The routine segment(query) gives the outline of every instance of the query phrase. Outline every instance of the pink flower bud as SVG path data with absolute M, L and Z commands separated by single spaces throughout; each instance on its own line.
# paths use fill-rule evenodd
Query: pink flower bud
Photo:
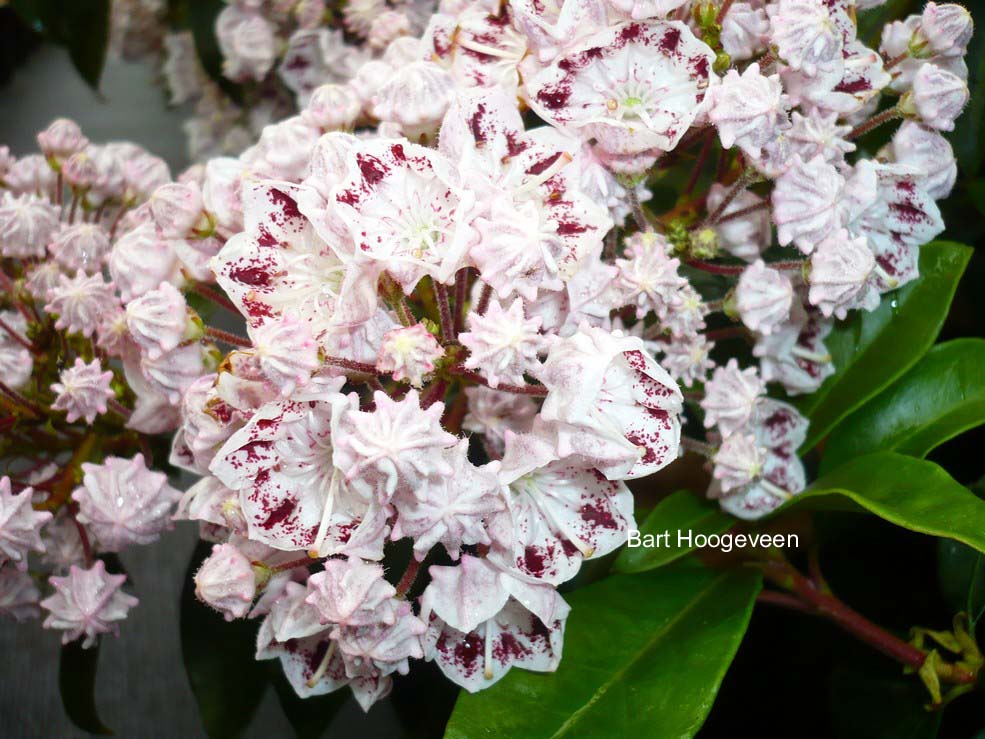
M 228 543 L 214 546 L 210 555 L 202 564 L 194 577 L 196 597 L 224 615 L 226 621 L 244 617 L 248 612 L 256 593 L 256 576 L 251 561 L 236 547 Z
M 42 152 L 48 157 L 59 159 L 64 159 L 83 150 L 89 145 L 89 141 L 75 122 L 68 119 L 56 119 L 46 129 L 37 135 L 37 141 Z
M 41 607 L 50 612 L 44 622 L 44 628 L 63 630 L 62 643 L 66 644 L 84 636 L 83 648 L 91 647 L 99 635 L 105 633 L 116 633 L 118 629 L 116 622 L 126 618 L 127 612 L 139 602 L 137 598 L 123 592 L 121 588 L 126 579 L 125 575 L 112 575 L 108 573 L 102 560 L 98 560 L 88 569 L 72 566 L 67 577 L 51 577 L 49 581 L 55 590 L 55 594 L 40 602 Z
M 789 317 L 794 295 L 793 285 L 789 277 L 777 270 L 767 267 L 760 259 L 745 270 L 738 281 L 735 294 L 735 304 L 742 322 L 752 330 L 765 334 L 769 334 Z
M 92 424 L 96 416 L 107 412 L 107 401 L 114 397 L 114 391 L 109 387 L 114 373 L 110 370 L 104 371 L 98 358 L 87 364 L 77 357 L 73 366 L 62 370 L 59 376 L 59 382 L 51 385 L 51 389 L 57 396 L 51 408 L 67 412 L 66 420 L 71 424 L 80 418 L 85 418 L 86 424 Z
M 973 32 L 973 23 L 971 15 L 967 9 L 957 4 L 938 4 L 930 1 L 924 9 L 921 19 L 920 33 L 928 43 L 933 53 L 947 57 L 964 55 Z
M 149 202 L 151 216 L 157 227 L 166 238 L 181 239 L 188 237 L 201 221 L 203 214 L 203 205 L 200 191 L 197 186 L 177 183 L 168 183 L 156 189 Z
M 966 81 L 954 74 L 929 63 L 925 63 L 913 78 L 912 101 L 917 116 L 927 125 L 938 130 L 949 131 L 953 130 L 955 120 L 961 113 L 969 99 L 969 90 Z M 906 109 L 905 97 L 901 104 Z

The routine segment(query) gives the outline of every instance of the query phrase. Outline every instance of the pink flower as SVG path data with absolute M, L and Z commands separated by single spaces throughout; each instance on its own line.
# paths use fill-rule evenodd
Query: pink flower
M 858 307 L 873 310 L 879 303 L 878 292 L 868 284 L 870 276 L 877 267 L 874 256 L 868 246 L 865 237 L 851 238 L 846 230 L 841 230 L 822 241 L 812 256 L 809 278 L 809 300 L 826 316 L 834 314 L 841 319 L 845 318 L 849 309 Z
M 755 436 L 747 433 L 735 433 L 725 438 L 713 458 L 714 465 L 713 476 L 719 484 L 723 493 L 745 486 L 760 475 L 764 462 L 765 451 L 757 446 Z
M 922 175 L 915 179 L 931 198 L 938 199 L 946 198 L 952 190 L 957 177 L 957 165 L 951 144 L 941 134 L 914 121 L 905 121 L 898 129 L 891 142 L 892 159 L 897 163 L 920 171 Z
M 151 290 L 158 288 L 162 282 L 176 283 L 180 278 L 180 265 L 173 246 L 159 234 L 153 224 L 145 223 L 122 235 L 114 244 L 108 260 L 110 273 L 123 301 L 128 302 Z
M 4 378 L 3 382 L 13 389 L 18 389 L 25 385 L 31 378 L 33 370 L 33 356 L 27 348 L 17 341 L 5 330 L 0 330 L 0 375 Z M 26 319 L 18 310 L 0 311 L 0 319 L 21 337 L 25 337 L 28 328 Z
M 159 230 L 168 239 L 182 239 L 188 237 L 199 225 L 203 218 L 203 205 L 201 192 L 197 185 L 170 183 L 156 189 L 148 202 L 152 219 Z
M 540 331 L 542 321 L 541 317 L 525 318 L 523 300 L 517 297 L 508 309 L 504 310 L 498 301 L 491 301 L 484 315 L 470 311 L 467 321 L 470 331 L 459 334 L 459 340 L 470 352 L 464 364 L 467 368 L 476 370 L 488 380 L 490 387 L 495 388 L 501 383 L 520 385 L 525 383 L 524 374 L 535 371 L 539 366 L 538 355 L 547 345 Z
M 231 544 L 223 544 L 214 546 L 210 555 L 202 564 L 194 577 L 196 597 L 224 615 L 226 621 L 243 618 L 249 610 L 256 593 L 256 576 L 251 561 L 236 547 Z
M 658 21 L 649 23 L 626 23 L 608 27 L 583 40 L 563 56 L 525 80 L 525 100 L 539 115 L 553 125 L 572 131 L 585 140 L 594 138 L 600 148 L 613 155 L 629 155 L 672 150 L 700 112 L 709 85 L 714 53 L 681 22 Z
M 284 397 L 291 395 L 295 389 L 306 386 L 311 375 L 319 366 L 318 347 L 311 334 L 310 325 L 288 314 L 277 320 L 272 320 L 250 330 L 254 346 L 251 351 L 259 366 L 260 371 L 269 383 Z
M 107 401 L 116 395 L 110 386 L 113 376 L 111 369 L 104 372 L 101 362 L 98 358 L 87 364 L 78 356 L 73 366 L 63 369 L 59 376 L 59 382 L 51 385 L 51 389 L 57 396 L 51 408 L 66 411 L 66 419 L 70 424 L 81 418 L 85 419 L 86 424 L 91 425 L 97 415 L 107 413 Z
M 151 471 L 146 467 L 143 455 L 137 454 L 130 460 L 108 456 L 102 464 L 83 463 L 82 468 L 84 474 L 82 486 L 73 491 L 72 498 L 79 506 L 78 520 L 87 526 L 102 548 L 108 551 L 119 551 L 132 544 L 146 545 L 157 540 L 162 531 L 169 527 L 172 508 L 180 496 L 179 492 L 169 485 L 165 474 Z
M 128 611 L 138 603 L 138 599 L 122 591 L 121 587 L 126 580 L 126 575 L 112 575 L 106 572 L 105 565 L 100 559 L 89 569 L 72 566 L 68 575 L 64 577 L 53 576 L 49 580 L 56 592 L 41 602 L 40 606 L 50 612 L 43 624 L 45 628 L 63 630 L 62 643 L 66 644 L 84 636 L 82 647 L 88 648 L 94 645 L 98 636 L 104 633 L 115 633 L 119 630 L 116 622 L 126 618 Z
M 705 395 L 700 404 L 705 413 L 704 424 L 706 428 L 717 427 L 722 437 L 727 438 L 746 427 L 749 422 L 754 416 L 757 404 L 765 395 L 766 387 L 755 366 L 740 370 L 736 360 L 731 358 L 726 366 L 716 368 L 712 377 L 705 385 Z
M 45 511 L 35 511 L 32 506 L 33 489 L 27 487 L 17 494 L 12 493 L 9 477 L 1 477 L 0 482 L 0 566 L 8 562 L 25 563 L 28 551 L 45 551 L 40 535 L 41 527 L 52 519 L 52 513 Z
M 789 316 L 794 296 L 793 284 L 790 278 L 780 271 L 767 267 L 761 260 L 757 260 L 742 273 L 736 287 L 735 296 L 735 307 L 744 325 L 752 330 L 768 335 Z
M 357 558 L 326 560 L 323 571 L 315 573 L 308 578 L 309 593 L 304 602 L 316 608 L 319 621 L 323 624 L 351 627 L 370 626 L 384 619 L 391 619 L 396 615 L 383 607 L 397 592 L 385 579 L 382 565 L 365 562 Z
M 39 604 L 41 593 L 35 585 L 34 580 L 28 572 L 19 570 L 15 567 L 0 567 L 0 614 L 12 618 L 17 621 L 23 621 L 31 618 L 35 618 L 40 614 Z
M 384 335 L 375 367 L 381 372 L 390 373 L 396 381 L 405 381 L 418 388 L 422 386 L 424 376 L 435 370 L 435 364 L 444 354 L 444 349 L 422 323 L 394 329 Z
M 646 352 L 640 339 L 583 325 L 575 334 L 554 344 L 537 375 L 549 391 L 541 411 L 544 420 L 557 422 L 558 452 L 562 457 L 577 453 L 592 462 L 608 479 L 624 479 L 650 474 L 676 459 L 679 440 L 682 397 L 676 383 Z
M 75 153 L 83 150 L 89 145 L 89 141 L 84 135 L 78 125 L 74 121 L 62 118 L 54 121 L 43 131 L 36 135 L 39 147 L 45 156 L 55 159 L 64 159 Z
M 136 341 L 152 360 L 160 358 L 163 354 L 175 350 L 185 337 L 189 322 L 188 309 L 184 296 L 171 283 L 163 282 L 158 288 L 147 292 L 128 303 L 125 308 L 127 327 L 132 338 Z
M 922 66 L 913 79 L 912 104 L 916 114 L 925 125 L 938 130 L 949 131 L 954 130 L 954 121 L 960 115 L 968 101 L 970 93 L 966 81 L 951 72 L 928 63 Z M 905 107 L 905 101 L 900 104 Z
M 62 275 L 58 283 L 48 292 L 48 301 L 44 308 L 45 312 L 58 317 L 54 326 L 72 333 L 80 333 L 86 337 L 91 336 L 96 330 L 103 315 L 117 307 L 118 301 L 111 283 L 107 283 L 101 274 L 87 275 L 81 271 L 72 278 Z
M 778 56 L 795 71 L 802 71 L 811 77 L 841 69 L 843 45 L 854 37 L 854 23 L 845 6 L 838 4 L 827 4 L 819 0 L 780 0 L 775 4 L 768 5 L 766 10 L 771 22 L 771 43 L 777 47 Z
M 74 271 L 82 270 L 88 274 L 93 274 L 101 270 L 104 261 L 111 249 L 109 236 L 105 229 L 94 223 L 80 223 L 63 227 L 48 246 L 48 251 L 61 266 L 67 270 Z
M 9 192 L 1 192 L 0 197 L 0 254 L 5 257 L 20 259 L 44 256 L 50 239 L 54 235 L 59 224 L 59 212 L 57 207 L 46 200 L 31 194 L 15 195 Z
M 435 660 L 446 676 L 472 693 L 496 683 L 514 666 L 540 672 L 553 672 L 560 662 L 564 625 L 570 608 L 552 586 L 531 583 L 498 569 L 486 560 L 465 556 L 458 567 L 433 567 L 429 570 L 432 580 L 421 599 L 421 617 L 429 624 L 425 638 L 426 658 Z
M 778 74 L 767 76 L 760 74 L 758 63 L 753 63 L 746 68 L 741 75 L 734 69 L 728 71 L 720 84 L 709 91 L 709 120 L 717 127 L 723 147 L 730 148 L 735 145 L 754 156 L 758 156 L 762 146 L 774 138 L 788 125 L 787 110 L 788 106 Z
M 932 53 L 947 57 L 960 57 L 965 55 L 973 33 L 973 23 L 971 15 L 967 9 L 957 4 L 938 4 L 934 2 L 928 2 L 922 13 L 919 33 L 929 46 Z

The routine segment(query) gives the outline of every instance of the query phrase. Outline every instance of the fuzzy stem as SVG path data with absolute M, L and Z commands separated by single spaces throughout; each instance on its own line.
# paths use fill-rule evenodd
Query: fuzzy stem
M 432 281 L 435 298 L 439 309 L 442 339 L 443 343 L 454 341 L 457 335 L 454 328 L 454 322 L 452 316 L 448 293 L 446 286 L 436 281 Z
M 709 156 L 714 142 L 715 133 L 713 129 L 707 131 L 705 135 L 705 139 L 697 159 L 694 165 L 689 179 L 684 189 L 683 194 L 684 198 L 690 196 L 698 182 L 701 174 Z
M 732 203 L 754 180 L 757 176 L 756 170 L 746 169 L 739 177 L 732 186 L 716 209 L 709 214 L 694 230 L 698 230 L 706 226 L 712 226 L 716 225 L 721 217 Z
M 396 587 L 396 597 L 400 598 L 404 598 L 413 586 L 419 573 L 423 560 L 419 562 L 413 554 L 406 569 Z
M 379 372 L 374 365 L 347 359 L 335 357 L 326 357 L 324 361 L 328 364 L 336 366 L 352 371 L 377 376 Z
M 33 354 L 38 352 L 38 349 L 24 337 L 19 334 L 16 330 L 0 318 L 0 328 L 8 334 L 11 338 Z
M 884 62 L 884 70 L 888 71 L 899 64 L 907 59 L 910 55 L 908 50 L 895 57 L 889 59 Z
M 511 385 L 500 383 L 495 389 L 506 392 L 543 397 L 548 394 L 547 388 L 541 385 L 530 384 L 522 386 Z M 477 373 L 466 369 L 461 364 L 448 368 L 448 373 L 460 376 L 486 386 L 490 386 L 488 380 Z
M 205 329 L 205 335 L 209 338 L 226 344 L 232 346 L 242 348 L 250 348 L 252 345 L 250 341 L 233 333 L 212 327 L 208 326 Z
M 718 219 L 717 224 L 721 224 L 726 222 L 743 218 L 760 210 L 767 209 L 771 206 L 768 201 L 764 200 L 762 202 L 743 208 L 722 216 Z
M 132 412 L 114 398 L 110 398 L 107 403 L 108 408 L 121 417 L 125 422 L 129 422 Z
M 714 446 L 706 442 L 682 435 L 681 438 L 681 445 L 684 449 L 701 455 L 708 458 L 712 458 L 716 451 Z
M 491 286 L 487 284 L 483 284 L 481 291 L 479 300 L 476 309 L 476 313 L 481 316 L 485 314 L 492 296 L 493 291 Z
M 468 300 L 469 284 L 469 268 L 463 268 L 456 274 L 455 297 L 455 323 L 454 323 L 456 335 L 464 331 L 465 327 L 466 308 Z
M 849 141 L 855 139 L 888 122 L 896 119 L 900 117 L 900 112 L 896 106 L 885 110 L 873 116 L 857 126 L 846 135 L 845 139 Z
M 445 378 L 439 377 L 432 382 L 421 397 L 420 404 L 423 409 L 427 409 L 436 402 L 444 398 L 448 386 L 448 382 Z
M 643 207 L 638 197 L 634 187 L 626 187 L 626 197 L 631 207 L 631 211 L 635 222 L 640 231 L 647 232 L 653 231 L 653 227 L 649 220 Z
M 0 381 L 0 393 L 7 397 L 11 401 L 28 411 L 33 415 L 43 418 L 46 414 L 44 409 L 4 383 Z
M 715 22 L 717 25 L 721 25 L 723 22 L 725 17 L 732 5 L 734 0 L 725 0 L 722 4 L 716 17 Z

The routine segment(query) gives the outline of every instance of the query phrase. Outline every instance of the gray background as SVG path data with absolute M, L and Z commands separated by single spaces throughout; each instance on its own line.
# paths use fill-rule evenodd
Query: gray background
M 97 682 L 97 701 L 102 720 L 119 736 L 146 739 L 205 736 L 182 665 L 179 638 L 178 605 L 185 568 L 196 541 L 196 526 L 184 522 L 154 545 L 124 552 L 122 558 L 133 578 L 140 603 L 122 625 L 120 637 L 103 639 Z M 72 117 L 93 142 L 128 139 L 167 159 L 175 176 L 187 164 L 181 124 L 186 111 L 166 109 L 164 92 L 154 84 L 154 71 L 142 66 L 111 61 L 104 76 L 101 100 L 82 83 L 62 50 L 45 46 L 17 71 L 9 84 L 0 88 L 0 143 L 19 155 L 36 152 L 35 134 L 56 117 Z M 64 716 L 57 690 L 59 634 L 41 629 L 38 621 L 21 624 L 0 618 L 0 737 L 7 739 L 42 737 L 84 737 Z M 355 702 L 350 699 L 330 728 L 331 737 L 402 737 L 387 700 L 376 706 L 365 720 Z M 246 736 L 251 737 L 290 737 L 293 733 L 282 715 L 272 690 L 268 691 Z

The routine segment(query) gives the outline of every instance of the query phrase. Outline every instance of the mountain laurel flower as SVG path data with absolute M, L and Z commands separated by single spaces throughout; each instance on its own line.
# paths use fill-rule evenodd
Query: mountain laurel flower
M 114 373 L 110 370 L 104 370 L 98 357 L 88 364 L 82 359 L 77 357 L 73 365 L 63 370 L 59 376 L 59 382 L 51 385 L 51 389 L 57 396 L 52 406 L 53 409 L 66 411 L 66 419 L 70 424 L 82 417 L 87 424 L 91 425 L 97 416 L 107 412 L 107 401 L 116 395 L 110 386 Z
M 809 77 L 814 77 L 834 71 L 839 72 L 843 63 L 843 52 L 845 36 L 849 29 L 854 33 L 854 21 L 847 11 L 847 4 L 827 3 L 822 0 L 780 0 L 766 8 L 771 24 L 770 42 L 777 48 L 777 55 L 794 71 L 801 71 Z
M 574 335 L 556 342 L 551 348 L 545 362 L 535 373 L 548 390 L 541 414 L 546 421 L 558 422 L 558 451 L 561 456 L 579 454 L 590 460 L 610 480 L 637 477 L 660 469 L 676 459 L 680 435 L 680 421 L 683 399 L 677 384 L 655 360 L 648 356 L 640 339 L 582 324 Z
M 80 223 L 64 226 L 53 238 L 48 247 L 49 253 L 63 269 L 71 271 L 83 271 L 91 275 L 99 271 L 111 249 L 111 244 L 108 232 L 101 225 L 94 223 Z
M 920 18 L 919 36 L 926 42 L 931 53 L 945 57 L 960 57 L 965 55 L 973 33 L 973 23 L 971 15 L 967 9 L 958 4 L 939 4 L 930 1 L 925 7 Z M 927 53 L 918 49 L 918 57 Z
M 19 622 L 38 617 L 40 612 L 39 605 L 41 595 L 30 573 L 14 567 L 0 567 L 0 615 L 9 617 Z
M 747 485 L 761 474 L 765 459 L 764 450 L 758 446 L 755 436 L 749 433 L 735 433 L 725 438 L 713 457 L 713 476 L 719 483 L 723 492 L 728 492 Z
M 545 339 L 539 332 L 543 322 L 541 317 L 526 318 L 524 314 L 523 301 L 517 297 L 506 311 L 498 302 L 492 300 L 484 314 L 470 312 L 467 320 L 470 331 L 459 334 L 459 341 L 470 351 L 464 366 L 476 370 L 489 381 L 490 387 L 495 388 L 501 383 L 520 385 L 524 384 L 524 374 L 539 367 L 538 355 L 545 347 Z
M 765 396 L 766 386 L 755 367 L 740 369 L 735 359 L 730 359 L 726 366 L 716 368 L 712 376 L 705 385 L 705 395 L 700 404 L 704 414 L 704 424 L 706 428 L 717 427 L 722 437 L 727 438 L 746 427 L 754 415 L 757 404 L 761 398 Z
M 953 131 L 955 119 L 961 114 L 967 103 L 970 95 L 967 82 L 953 73 L 929 63 L 923 65 L 914 77 L 912 92 L 901 100 L 900 107 L 905 113 L 917 116 L 926 126 L 943 131 Z
M 371 626 L 382 619 L 391 619 L 395 614 L 386 612 L 384 605 L 396 594 L 396 590 L 384 577 L 384 569 L 380 564 L 366 562 L 358 558 L 326 560 L 323 570 L 310 576 L 307 581 L 309 594 L 305 599 L 306 603 L 314 607 L 321 623 L 347 627 Z
M 424 377 L 435 369 L 435 364 L 444 354 L 444 349 L 435 338 L 421 322 L 408 327 L 396 328 L 384 334 L 375 367 L 381 372 L 392 374 L 395 380 L 410 383 L 413 387 L 420 388 L 424 382 Z
M 259 327 L 250 330 L 254 345 L 253 352 L 262 374 L 273 387 L 284 397 L 291 395 L 296 388 L 306 386 L 311 375 L 319 366 L 317 342 L 312 338 L 309 324 L 289 315 L 285 315 L 279 319 L 270 321 Z
M 185 339 L 189 322 L 188 309 L 184 296 L 171 283 L 163 282 L 158 288 L 147 292 L 126 304 L 125 309 L 127 327 L 131 336 L 141 347 L 151 359 L 158 359 L 164 354 L 173 350 Z
M 44 511 L 35 511 L 32 506 L 33 489 L 27 488 L 16 494 L 12 494 L 10 479 L 3 476 L 0 480 L 0 565 L 10 562 L 17 564 L 25 563 L 28 551 L 44 552 L 44 545 L 40 536 L 41 527 L 52 519 L 52 513 Z
M 63 274 L 56 285 L 51 288 L 47 296 L 48 300 L 44 307 L 45 312 L 57 317 L 55 328 L 66 330 L 70 333 L 79 333 L 86 337 L 92 336 L 104 316 L 118 306 L 119 302 L 111 283 L 107 283 L 100 273 L 89 275 L 80 270 L 73 279 Z
M 767 335 L 788 318 L 794 298 L 794 288 L 791 279 L 781 271 L 766 266 L 762 260 L 758 260 L 742 272 L 735 290 L 734 304 L 742 323 L 750 329 Z
M 83 484 L 73 492 L 72 498 L 79 506 L 78 520 L 89 528 L 104 550 L 119 551 L 132 544 L 145 545 L 157 540 L 162 531 L 170 526 L 170 517 L 174 505 L 180 497 L 180 493 L 167 484 L 167 475 L 147 469 L 142 453 L 129 460 L 116 457 L 107 457 L 102 464 L 83 463 Z
M 835 315 L 844 319 L 849 308 L 862 307 L 872 311 L 879 301 L 878 294 L 869 284 L 870 275 L 879 268 L 865 237 L 852 238 L 846 230 L 840 230 L 820 243 L 811 258 L 809 279 L 809 302 L 819 308 L 825 316 Z
M 39 604 L 49 613 L 44 622 L 44 628 L 63 630 L 62 643 L 66 644 L 84 636 L 82 648 L 91 648 L 100 634 L 117 633 L 118 627 L 117 622 L 126 618 L 130 609 L 138 604 L 138 599 L 122 591 L 122 585 L 127 579 L 125 575 L 108 573 L 102 560 L 97 560 L 93 566 L 85 569 L 75 566 L 71 567 L 68 575 L 63 577 L 53 576 L 48 580 L 56 592 Z
M 311 126 L 325 132 L 335 130 L 350 129 L 355 124 L 362 110 L 362 103 L 351 85 L 327 84 L 319 87 L 314 90 L 305 109 L 301 114 L 302 119 Z
M 939 133 L 914 121 L 904 121 L 893 137 L 890 148 L 893 162 L 913 168 L 921 172 L 917 180 L 930 197 L 936 199 L 946 198 L 953 188 L 957 178 L 957 164 L 951 144 Z
M 15 195 L 4 190 L 0 195 L 0 253 L 3 257 L 20 259 L 44 257 L 48 242 L 57 230 L 59 222 L 59 211 L 55 205 L 33 194 Z
M 769 76 L 761 75 L 758 63 L 752 63 L 740 75 L 734 68 L 728 71 L 720 84 L 710 89 L 708 118 L 717 128 L 722 145 L 727 149 L 736 145 L 753 156 L 758 156 L 763 145 L 775 138 L 778 131 L 788 123 L 786 101 L 778 73 Z
M 168 183 L 155 190 L 148 203 L 153 222 L 164 236 L 170 239 L 184 239 L 197 230 L 204 230 L 203 226 L 208 226 L 207 220 L 203 223 L 204 216 L 202 196 L 199 187 L 193 184 Z
M 89 144 L 89 140 L 85 137 L 77 123 L 68 119 L 56 119 L 46 129 L 37 135 L 37 141 L 40 149 L 45 156 L 57 160 L 64 159 L 86 148 Z
M 3 378 L 4 384 L 13 389 L 18 389 L 27 384 L 31 378 L 34 366 L 33 356 L 30 350 L 12 336 L 5 330 L 0 330 L 0 374 Z M 19 311 L 12 310 L 8 311 L 0 311 L 0 320 L 20 337 L 25 337 L 28 326 L 25 318 Z
M 211 553 L 203 562 L 194 577 L 195 593 L 198 599 L 221 613 L 226 621 L 243 618 L 249 611 L 257 591 L 257 577 L 251 560 L 232 544 L 227 543 L 214 546 Z

